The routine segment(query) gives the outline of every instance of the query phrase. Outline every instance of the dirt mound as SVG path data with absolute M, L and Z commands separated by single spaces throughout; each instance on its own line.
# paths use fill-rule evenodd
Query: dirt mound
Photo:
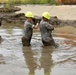
M 0 7 L 0 13 L 12 13 L 18 11 L 22 10 L 21 9 L 12 5 L 9 5 L 8 4 L 4 5 L 1 9 Z

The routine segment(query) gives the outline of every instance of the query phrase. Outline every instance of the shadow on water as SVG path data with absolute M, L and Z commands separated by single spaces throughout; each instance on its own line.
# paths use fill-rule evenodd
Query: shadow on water
M 53 67 L 52 54 L 51 56 L 53 49 L 50 47 L 43 47 L 42 45 L 42 48 L 40 52 L 38 51 L 33 52 L 32 47 L 23 47 L 23 51 L 26 64 L 27 64 L 27 68 L 29 68 L 29 72 L 28 75 L 36 75 L 36 73 L 39 75 L 44 75 L 42 74 L 46 75 L 50 75 L 51 69 L 52 65 Z M 42 72 L 37 72 L 38 70 Z M 37 55 L 38 54 L 40 55 Z

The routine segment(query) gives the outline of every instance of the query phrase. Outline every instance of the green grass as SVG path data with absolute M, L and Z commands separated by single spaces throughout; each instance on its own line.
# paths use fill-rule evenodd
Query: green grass
M 4 3 L 13 4 L 59 4 L 54 0 L 0 0 L 0 3 Z

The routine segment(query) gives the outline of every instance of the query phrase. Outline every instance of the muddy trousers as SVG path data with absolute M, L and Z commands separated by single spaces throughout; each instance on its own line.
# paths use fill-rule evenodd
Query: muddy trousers
M 54 40 L 55 39 L 52 39 L 47 42 L 47 41 L 42 39 L 42 44 L 43 42 L 44 46 L 56 46 L 56 44 Z
M 25 37 L 23 37 L 21 38 L 22 42 L 22 45 L 25 46 L 30 46 L 31 38 L 31 36 L 29 39 Z

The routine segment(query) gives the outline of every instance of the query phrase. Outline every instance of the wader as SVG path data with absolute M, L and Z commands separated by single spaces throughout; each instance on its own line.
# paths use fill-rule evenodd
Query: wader
M 33 22 L 28 22 L 30 21 L 26 20 L 24 26 L 24 36 L 22 38 L 22 42 L 23 46 L 30 46 L 30 44 L 32 36 L 33 30 L 32 25 L 33 27 Z
M 45 46 L 56 46 L 54 39 L 52 37 L 52 33 L 51 35 L 52 31 L 53 29 L 54 31 L 54 27 L 53 26 L 49 24 L 50 23 L 43 20 L 42 19 L 39 26 L 40 28 L 41 36 L 42 42 L 44 45 Z

